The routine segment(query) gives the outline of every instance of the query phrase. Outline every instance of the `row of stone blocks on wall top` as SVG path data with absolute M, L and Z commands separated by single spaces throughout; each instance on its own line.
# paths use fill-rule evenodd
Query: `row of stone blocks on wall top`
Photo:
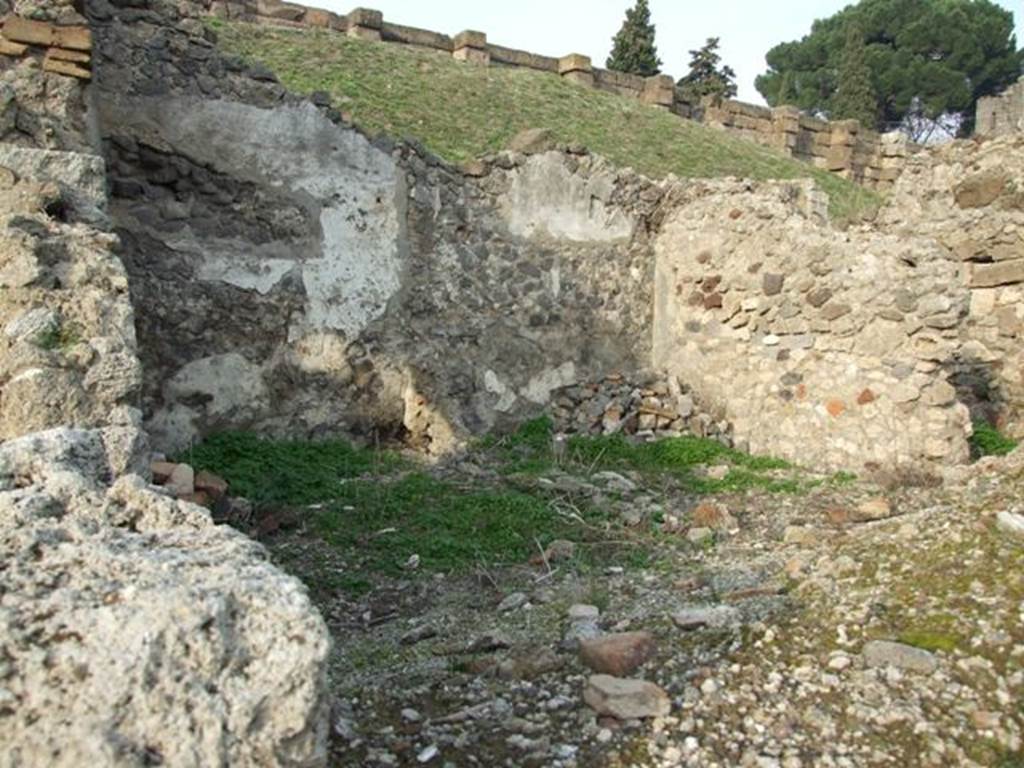
M 366 8 L 356 8 L 344 16 L 328 11 L 275 0 L 215 0 L 206 4 L 212 15 L 223 18 L 234 18 L 297 28 L 319 28 L 335 30 L 355 39 L 406 43 L 448 52 L 457 60 L 483 65 L 496 64 L 526 67 L 558 74 L 569 81 L 593 87 L 597 79 L 615 86 L 619 90 L 631 91 L 644 102 L 671 109 L 677 99 L 675 83 L 670 75 L 658 75 L 647 78 L 595 68 L 589 56 L 576 53 L 557 58 L 538 55 L 489 43 L 485 32 L 465 29 L 454 36 L 385 22 L 382 11 Z
M 907 142 L 891 135 L 881 136 L 869 130 L 862 130 L 857 121 L 827 121 L 808 115 L 793 106 L 764 107 L 731 100 L 704 99 L 700 104 L 691 102 L 668 74 L 643 77 L 594 67 L 589 57 L 575 52 L 558 58 L 542 56 L 489 43 L 485 32 L 467 29 L 453 36 L 386 22 L 381 11 L 359 7 L 344 15 L 277 0 L 197 0 L 213 16 L 273 25 L 330 29 L 356 39 L 399 43 L 439 50 L 469 64 L 523 67 L 553 73 L 570 82 L 631 97 L 675 114 L 733 132 L 840 175 L 883 187 L 892 183 L 900 175 L 908 152 Z

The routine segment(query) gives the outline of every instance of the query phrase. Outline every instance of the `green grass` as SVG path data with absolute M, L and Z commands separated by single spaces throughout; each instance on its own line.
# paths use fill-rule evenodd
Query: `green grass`
M 292 509 L 312 532 L 344 555 L 345 569 L 298 566 L 315 589 L 366 590 L 366 572 L 398 574 L 410 557 L 417 554 L 422 571 L 451 573 L 527 562 L 555 539 L 569 539 L 577 545 L 575 568 L 616 565 L 634 568 L 648 567 L 658 559 L 662 542 L 655 519 L 649 528 L 629 529 L 617 521 L 611 507 L 585 493 L 566 492 L 554 486 L 534 483 L 529 477 L 561 470 L 585 479 L 601 469 L 633 470 L 655 483 L 670 477 L 687 489 L 702 493 L 756 489 L 794 493 L 802 490 L 802 481 L 764 474 L 789 467 L 784 461 L 746 455 L 709 440 L 682 437 L 651 443 L 633 443 L 621 437 L 573 437 L 563 456 L 555 457 L 551 419 L 530 420 L 509 436 L 484 438 L 472 450 L 470 457 L 496 469 L 505 479 L 482 480 L 461 476 L 439 478 L 388 452 L 355 448 L 340 439 L 309 442 L 264 439 L 249 433 L 225 433 L 213 436 L 176 459 L 216 473 L 228 481 L 231 494 L 249 498 L 259 510 Z M 703 477 L 694 470 L 709 463 L 728 463 L 731 471 L 720 481 Z
M 479 564 L 487 567 L 524 563 L 556 538 L 568 538 L 579 542 L 582 532 L 574 521 L 560 513 L 554 504 L 542 496 L 513 490 L 468 488 L 437 480 L 423 473 L 413 473 L 394 481 L 361 481 L 345 485 L 339 497 L 316 516 L 317 530 L 330 544 L 360 555 L 364 563 L 378 570 L 395 573 L 413 554 L 420 556 L 420 566 L 427 571 L 458 572 Z
M 621 435 L 603 436 L 574 436 L 569 438 L 563 456 L 556 456 L 553 446 L 553 424 L 549 418 L 544 417 L 525 423 L 515 432 L 501 439 L 489 438 L 482 447 L 502 462 L 506 473 L 543 474 L 558 468 L 584 473 L 605 470 L 638 472 L 649 478 L 668 475 L 695 493 L 725 493 L 756 489 L 784 493 L 800 493 L 806 484 L 791 478 L 776 478 L 770 472 L 792 468 L 786 461 L 769 457 L 753 456 L 731 449 L 714 440 L 690 436 L 663 439 L 653 442 L 634 442 Z M 729 464 L 729 472 L 723 479 L 701 477 L 696 470 L 709 464 Z
M 205 469 L 220 475 L 228 482 L 233 495 L 244 497 L 259 505 L 269 506 L 280 505 L 297 506 L 313 504 L 340 497 L 348 480 L 369 474 L 385 473 L 400 468 L 403 463 L 398 457 L 386 452 L 355 448 L 343 440 L 307 441 L 287 441 L 264 439 L 250 433 L 233 432 L 216 434 L 177 458 L 192 465 L 198 470 Z
M 970 439 L 971 453 L 974 458 L 979 458 L 987 456 L 1004 456 L 1010 453 L 1018 446 L 1018 442 L 1005 436 L 994 426 L 985 421 L 976 421 L 973 426 L 974 430 Z
M 50 326 L 39 333 L 34 340 L 35 345 L 41 349 L 49 351 L 67 349 L 78 343 L 81 339 L 81 333 L 75 325 L 59 323 Z
M 932 652 L 939 651 L 951 653 L 960 645 L 960 639 L 955 635 L 941 632 L 924 630 L 914 630 L 901 633 L 898 637 L 898 642 Z
M 443 53 L 394 44 L 356 40 L 329 31 L 275 29 L 241 23 L 213 23 L 222 48 L 248 61 L 261 63 L 275 72 L 286 87 L 297 93 L 323 91 L 367 133 L 413 138 L 447 161 L 458 164 L 504 148 L 514 135 L 527 128 L 549 128 L 561 142 L 579 142 L 621 167 L 630 167 L 654 179 L 673 174 L 686 178 L 734 176 L 757 179 L 814 178 L 830 196 L 832 216 L 838 220 L 855 219 L 878 206 L 880 196 L 855 184 L 769 149 L 625 97 L 573 85 L 550 73 L 514 68 L 473 66 L 458 62 Z

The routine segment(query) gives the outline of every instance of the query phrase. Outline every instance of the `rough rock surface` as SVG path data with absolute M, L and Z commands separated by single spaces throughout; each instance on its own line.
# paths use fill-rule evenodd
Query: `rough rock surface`
M 324 760 L 326 745 L 325 661 L 329 644 L 323 622 L 312 608 L 302 586 L 267 563 L 262 547 L 228 528 L 215 527 L 203 509 L 154 492 L 137 476 L 123 476 L 107 489 L 111 463 L 100 432 L 62 429 L 8 441 L 0 447 L 0 555 L 6 567 L 0 572 L 0 658 L 4 659 L 0 687 L 0 740 L 4 745 L 3 766 L 141 765 L 159 763 L 178 766 L 313 765 Z
M 0 439 L 67 424 L 85 427 L 110 427 L 137 434 L 142 420 L 138 407 L 142 376 L 136 350 L 134 321 L 125 271 L 113 251 L 117 239 L 107 233 L 82 223 L 68 223 L 59 219 L 75 215 L 63 207 L 70 197 L 95 212 L 105 205 L 101 159 L 89 156 L 30 149 L 12 150 L 1 148 L 0 163 L 15 166 L 0 175 L 0 280 L 4 288 L 0 302 Z M 42 157 L 50 167 L 58 155 L 70 169 L 81 165 L 93 169 L 80 177 L 65 175 L 64 188 L 39 177 Z M 143 454 L 136 449 L 134 458 L 126 454 L 122 472 Z

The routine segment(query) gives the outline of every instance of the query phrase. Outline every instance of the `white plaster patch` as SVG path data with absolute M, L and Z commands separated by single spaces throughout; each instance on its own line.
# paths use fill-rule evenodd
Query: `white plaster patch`
M 393 205 L 375 204 L 357 199 L 324 210 L 321 217 L 324 257 L 305 264 L 303 279 L 308 298 L 306 324 L 313 328 L 339 330 L 354 338 L 369 322 L 383 314 L 389 299 L 400 287 L 400 262 L 395 244 L 398 234 L 397 214 Z
M 577 379 L 576 368 L 574 362 L 566 362 L 557 368 L 545 370 L 530 380 L 526 387 L 521 390 L 522 396 L 531 402 L 538 404 L 546 404 L 550 399 L 551 392 L 575 383 Z
M 236 352 L 192 361 L 181 368 L 165 385 L 169 401 L 182 401 L 198 395 L 207 396 L 206 413 L 210 418 L 228 417 L 235 418 L 264 409 L 269 404 L 269 394 L 263 381 L 261 368 Z
M 213 256 L 208 256 L 199 265 L 198 276 L 200 280 L 222 282 L 246 290 L 254 290 L 263 295 L 268 294 L 281 280 L 289 272 L 296 267 L 295 261 L 284 259 L 268 259 L 245 263 L 241 263 L 235 259 Z
M 509 190 L 503 199 L 502 212 L 513 234 L 529 238 L 544 236 L 582 242 L 607 242 L 629 239 L 635 226 L 633 220 L 620 210 L 606 205 L 613 187 L 612 173 L 594 175 L 586 178 L 571 173 L 559 153 L 547 153 L 532 157 L 513 174 Z
M 289 335 L 294 340 L 311 331 L 334 329 L 353 338 L 384 311 L 400 284 L 399 222 L 398 207 L 401 179 L 394 159 L 358 132 L 335 125 L 310 103 L 265 109 L 230 101 L 185 99 L 146 99 L 129 109 L 105 104 L 105 122 L 130 124 L 140 137 L 186 149 L 193 158 L 234 176 L 281 188 L 299 197 L 306 196 L 321 207 L 322 253 L 316 258 L 297 258 L 308 294 L 306 317 L 297 319 Z M 229 271 L 214 260 L 205 273 L 264 290 L 287 271 L 282 264 L 273 262 L 268 273 L 244 260 Z
M 491 370 L 487 370 L 484 375 L 484 385 L 486 390 L 490 393 L 498 396 L 498 401 L 493 408 L 498 412 L 505 413 L 511 411 L 518 398 L 514 391 L 501 381 L 495 372 Z

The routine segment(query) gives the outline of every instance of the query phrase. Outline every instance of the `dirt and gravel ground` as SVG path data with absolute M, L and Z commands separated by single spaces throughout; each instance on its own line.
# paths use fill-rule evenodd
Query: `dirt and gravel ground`
M 946 477 L 819 477 L 786 467 L 764 470 L 770 482 L 707 493 L 665 474 L 576 463 L 509 473 L 487 452 L 428 469 L 431 479 L 451 485 L 539 493 L 565 515 L 601 508 L 600 523 L 581 513 L 576 538 L 538 547 L 532 558 L 437 572 L 400 552 L 402 568 L 385 574 L 366 569 L 356 550 L 330 544 L 312 510 L 293 510 L 290 525 L 265 538 L 278 562 L 307 581 L 335 636 L 332 677 L 336 693 L 332 758 L 337 766 L 972 766 L 1024 766 L 1021 737 L 1024 718 L 1024 542 L 994 516 L 1024 509 L 1024 457 L 1020 453 L 949 472 Z M 625 678 L 656 683 L 670 700 L 669 714 L 626 721 L 599 715 L 584 702 L 583 692 L 594 672 L 580 661 L 577 636 L 650 632 L 655 651 Z M 721 478 L 729 469 L 714 458 L 687 476 Z M 712 621 L 687 627 L 677 614 L 712 607 Z M 622 549 L 644 549 L 645 558 L 623 557 Z

